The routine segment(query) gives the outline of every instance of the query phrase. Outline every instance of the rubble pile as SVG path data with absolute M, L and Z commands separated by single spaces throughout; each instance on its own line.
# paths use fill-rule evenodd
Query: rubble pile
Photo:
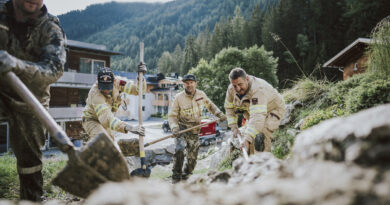
M 390 105 L 385 105 L 363 111 L 349 117 L 332 119 L 324 122 L 298 135 L 292 150 L 291 156 L 286 160 L 279 160 L 269 153 L 261 153 L 251 156 L 248 163 L 241 158 L 234 161 L 233 169 L 224 172 L 212 171 L 201 177 L 194 176 L 186 182 L 173 185 L 164 182 L 149 180 L 137 180 L 121 183 L 113 183 L 104 185 L 86 200 L 86 204 L 184 204 L 189 205 L 198 204 L 325 204 L 390 204 Z

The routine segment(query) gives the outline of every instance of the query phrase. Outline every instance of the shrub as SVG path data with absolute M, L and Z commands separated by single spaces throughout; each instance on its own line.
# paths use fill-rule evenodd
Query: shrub
M 335 117 L 342 116 L 346 113 L 345 112 L 343 108 L 340 108 L 336 105 L 333 106 L 328 108 L 329 109 L 323 110 L 319 110 L 313 111 L 310 115 L 306 117 L 302 125 L 301 126 L 301 130 L 304 130 L 313 126 L 321 122 L 322 121 Z
M 324 93 L 328 91 L 329 87 L 329 85 L 326 81 L 314 80 L 313 80 L 309 78 L 306 78 L 296 81 L 294 86 L 290 89 L 283 92 L 283 95 L 284 99 L 287 103 L 295 101 L 300 101 L 304 103 L 306 103 L 314 101 L 320 96 Z
M 370 83 L 364 83 L 354 88 L 349 90 L 346 100 L 345 105 L 346 103 L 346 109 L 348 113 L 354 113 L 364 109 L 376 106 L 381 104 L 390 103 L 390 80 L 379 79 L 375 81 Z

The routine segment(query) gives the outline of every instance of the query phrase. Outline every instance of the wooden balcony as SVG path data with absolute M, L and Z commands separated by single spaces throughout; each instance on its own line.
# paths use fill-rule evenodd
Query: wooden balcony
M 54 108 L 49 108 L 49 112 L 52 117 L 58 122 L 73 121 L 80 121 L 82 116 L 82 112 L 84 108 L 85 107 L 56 107 Z

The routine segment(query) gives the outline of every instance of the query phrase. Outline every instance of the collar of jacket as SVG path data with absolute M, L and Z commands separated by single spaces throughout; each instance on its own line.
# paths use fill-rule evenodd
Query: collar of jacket
M 189 94 L 184 90 L 185 95 L 188 97 L 192 98 L 197 94 L 197 90 L 196 88 L 194 94 L 190 95 L 192 94 Z
M 42 9 L 41 7 L 41 12 L 38 16 L 37 18 L 27 18 L 26 21 L 27 24 L 32 26 L 36 26 L 40 24 L 40 23 L 48 18 L 48 13 L 47 9 L 45 5 L 43 5 Z M 6 2 L 4 7 L 2 8 L 1 12 L 6 14 L 7 16 L 7 18 L 15 18 L 14 16 L 14 12 L 13 5 L 12 1 L 7 1 L 9 2 Z

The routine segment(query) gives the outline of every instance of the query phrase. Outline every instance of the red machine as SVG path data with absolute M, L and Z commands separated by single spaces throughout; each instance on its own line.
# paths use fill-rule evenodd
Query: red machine
M 202 127 L 199 133 L 199 136 L 204 136 L 209 135 L 216 134 L 216 122 L 212 123 L 210 123 L 210 124 L 204 127 Z M 206 123 L 212 120 L 203 120 L 202 119 L 201 124 Z

